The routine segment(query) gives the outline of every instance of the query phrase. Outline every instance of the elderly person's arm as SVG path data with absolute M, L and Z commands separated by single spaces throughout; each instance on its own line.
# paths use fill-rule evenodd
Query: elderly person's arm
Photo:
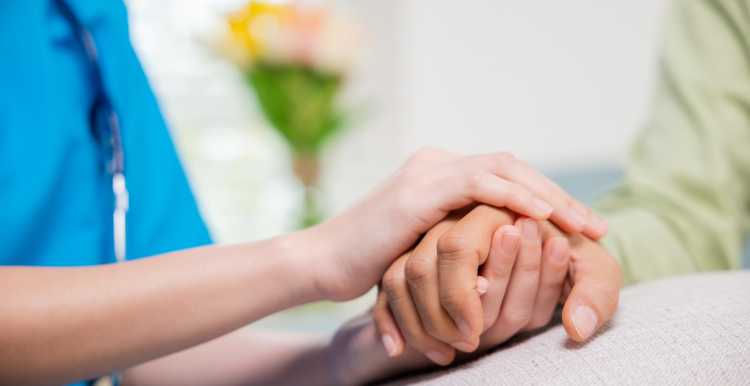
M 684 0 L 676 2 L 667 20 L 657 93 L 651 117 L 629 155 L 624 182 L 601 199 L 595 208 L 609 224 L 611 231 L 601 241 L 622 265 L 627 283 L 682 273 L 736 268 L 740 267 L 741 243 L 750 226 L 750 44 L 747 3 L 736 0 Z

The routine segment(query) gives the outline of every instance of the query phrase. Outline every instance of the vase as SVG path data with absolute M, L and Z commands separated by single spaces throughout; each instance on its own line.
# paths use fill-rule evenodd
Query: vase
M 324 214 L 321 203 L 321 199 L 318 186 L 319 166 L 319 155 L 314 152 L 294 152 L 292 157 L 294 173 L 304 185 L 305 195 L 304 211 L 300 220 L 299 228 L 303 229 L 318 224 L 324 219 Z

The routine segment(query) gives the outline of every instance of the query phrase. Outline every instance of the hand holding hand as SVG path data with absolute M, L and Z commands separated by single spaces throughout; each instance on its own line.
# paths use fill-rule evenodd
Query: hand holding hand
M 549 321 L 558 299 L 562 301 L 570 290 L 570 285 L 561 299 L 561 293 L 568 268 L 568 238 L 575 242 L 571 278 L 576 285 L 574 306 L 566 306 L 565 328 L 574 340 L 584 340 L 615 312 L 617 295 L 621 284 L 621 272 L 616 262 L 596 243 L 581 235 L 563 233 L 546 221 L 541 228 L 536 220 L 518 216 L 507 210 L 481 205 L 459 220 L 461 213 L 455 213 L 428 232 L 418 246 L 398 259 L 386 273 L 374 314 L 386 348 L 391 355 L 398 355 L 407 342 L 440 364 L 451 363 L 455 354 L 452 347 L 469 353 L 480 345 L 478 334 L 482 333 L 481 348 L 487 349 L 505 341 L 517 333 L 543 326 Z M 594 288 L 608 291 L 609 298 L 603 298 Z M 482 265 L 479 277 L 476 269 Z
M 305 239 L 310 267 L 320 299 L 347 300 L 362 294 L 379 281 L 388 266 L 405 250 L 415 243 L 419 237 L 445 217 L 449 212 L 477 202 L 485 203 L 496 207 L 506 207 L 515 212 L 537 220 L 550 219 L 568 232 L 584 232 L 593 237 L 599 237 L 606 232 L 606 224 L 591 214 L 585 206 L 573 199 L 553 183 L 526 164 L 505 153 L 461 157 L 437 149 L 426 149 L 417 153 L 389 179 L 353 207 L 334 219 L 299 234 Z

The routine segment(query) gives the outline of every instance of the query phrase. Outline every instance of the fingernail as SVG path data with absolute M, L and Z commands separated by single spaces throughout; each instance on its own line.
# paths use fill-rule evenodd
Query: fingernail
M 442 353 L 437 351 L 433 351 L 426 354 L 427 357 L 434 362 L 440 365 L 446 365 L 448 364 L 448 360 L 447 356 Z
M 552 245 L 550 258 L 559 263 L 565 262 L 566 256 L 566 251 L 564 238 L 560 240 L 554 240 L 554 244 Z
M 466 342 L 456 342 L 451 344 L 451 346 L 452 346 L 458 350 L 465 352 L 470 352 L 474 351 L 474 346 Z
M 506 233 L 502 235 L 501 244 L 501 252 L 506 256 L 511 256 L 516 251 L 517 245 L 521 234 L 515 233 Z
M 575 310 L 572 316 L 573 325 L 579 335 L 584 339 L 588 339 L 596 327 L 598 319 L 597 316 L 592 309 L 584 305 L 579 305 Z
M 536 242 L 539 236 L 539 229 L 538 222 L 533 219 L 528 219 L 524 221 L 523 228 L 523 239 L 529 243 L 533 243 Z
M 474 339 L 474 334 L 471 329 L 467 322 L 464 321 L 459 319 L 455 319 L 455 322 L 460 331 L 470 339 Z
M 397 348 L 394 340 L 390 334 L 384 334 L 382 337 L 382 341 L 385 348 L 389 356 L 394 356 L 397 350 Z
M 487 279 L 482 276 L 477 276 L 477 281 L 476 290 L 479 292 L 480 296 L 487 292 L 489 285 L 489 283 Z
M 537 209 L 546 214 L 552 212 L 553 208 L 551 205 L 537 197 L 533 198 L 533 202 Z
M 571 207 L 569 211 L 571 217 L 575 223 L 581 226 L 585 225 L 587 223 L 587 219 L 586 218 L 583 214 L 573 207 Z
M 608 228 L 608 224 L 601 218 L 595 214 L 592 213 L 590 219 L 590 225 L 601 232 L 602 234 L 606 233 L 606 232 Z

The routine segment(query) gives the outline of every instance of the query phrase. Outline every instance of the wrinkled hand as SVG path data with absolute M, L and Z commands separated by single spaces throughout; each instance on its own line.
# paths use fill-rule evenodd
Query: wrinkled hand
M 384 345 L 390 355 L 399 355 L 407 343 L 426 355 L 436 363 L 443 365 L 452 362 L 455 355 L 453 348 L 469 353 L 479 347 L 482 351 L 497 345 L 515 335 L 547 324 L 558 301 L 567 300 L 563 319 L 567 333 L 576 341 L 585 340 L 615 312 L 622 275 L 619 265 L 599 244 L 580 234 L 566 234 L 547 222 L 543 222 L 541 231 L 537 220 L 518 216 L 509 210 L 480 205 L 463 218 L 463 213 L 454 213 L 428 232 L 418 246 L 400 257 L 386 272 L 374 313 L 374 319 L 382 336 Z M 570 254 L 570 282 L 565 281 Z M 568 252 L 569 241 L 572 249 Z

